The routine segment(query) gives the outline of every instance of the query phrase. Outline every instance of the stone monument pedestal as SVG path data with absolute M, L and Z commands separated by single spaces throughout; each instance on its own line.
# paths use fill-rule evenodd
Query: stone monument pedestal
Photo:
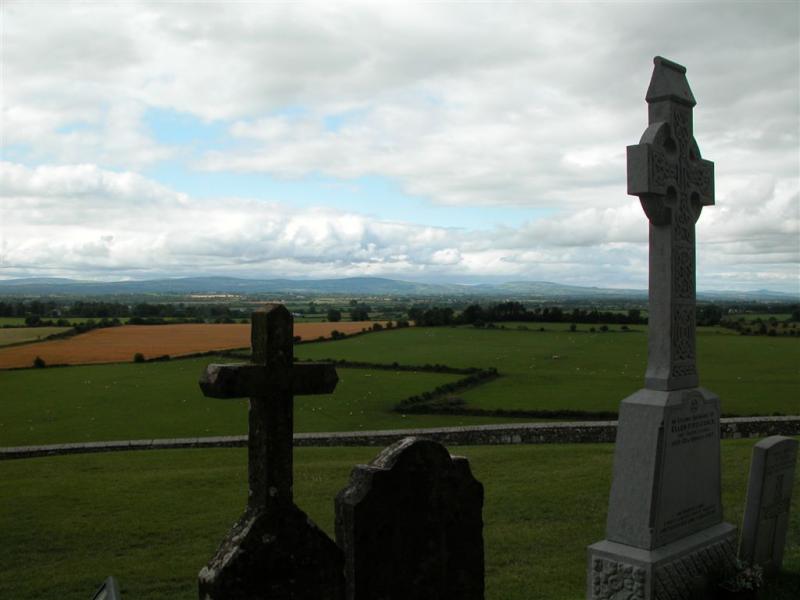
M 613 480 L 609 503 L 606 539 L 588 547 L 587 599 L 596 600 L 632 598 L 638 600 L 685 600 L 691 597 L 696 578 L 723 579 L 733 568 L 736 553 L 737 531 L 733 525 L 722 522 L 720 459 L 719 398 L 703 387 L 667 391 L 642 389 L 622 401 L 615 451 Z
M 642 600 L 686 600 L 691 598 L 694 577 L 722 579 L 729 570 L 735 555 L 737 539 L 736 527 L 728 523 L 721 523 L 653 550 L 647 550 L 606 540 L 598 542 L 588 547 L 589 575 L 587 579 L 587 598 L 595 600 L 608 600 L 620 598 Z

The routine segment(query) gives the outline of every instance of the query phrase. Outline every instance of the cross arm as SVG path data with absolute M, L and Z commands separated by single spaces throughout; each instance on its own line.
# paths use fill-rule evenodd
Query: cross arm
M 327 363 L 304 363 L 293 366 L 290 377 L 282 381 L 263 366 L 249 363 L 238 363 L 234 364 L 211 364 L 207 366 L 199 382 L 203 394 L 208 397 L 227 399 L 269 395 L 270 389 L 291 385 L 291 392 L 295 395 L 328 394 L 333 392 L 338 382 L 338 375 L 334 365 Z
M 669 133 L 669 127 L 664 121 L 650 125 L 642 136 L 639 144 L 627 147 L 628 194 L 639 196 L 650 194 L 664 196 L 667 192 L 667 185 L 677 178 L 677 172 L 672 161 L 667 158 L 667 154 L 672 148 Z

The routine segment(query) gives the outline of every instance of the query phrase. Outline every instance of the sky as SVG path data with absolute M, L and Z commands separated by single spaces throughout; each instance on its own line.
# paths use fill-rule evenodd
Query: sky
M 104 280 L 216 275 L 292 279 L 379 276 L 413 281 L 470 283 L 532 280 L 607 287 L 647 288 L 648 223 L 637 198 L 626 194 L 626 145 L 637 144 L 647 125 L 646 93 L 656 54 L 683 64 L 696 99 L 694 134 L 703 157 L 715 163 L 716 206 L 705 207 L 697 225 L 698 290 L 772 290 L 800 293 L 800 2 L 228 2 L 49 2 L 0 0 L 0 279 L 51 276 Z

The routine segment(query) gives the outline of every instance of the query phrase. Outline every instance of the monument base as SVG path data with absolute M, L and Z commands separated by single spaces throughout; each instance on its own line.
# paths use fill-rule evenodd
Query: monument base
M 692 598 L 695 587 L 706 579 L 721 580 L 731 574 L 735 563 L 737 537 L 736 527 L 728 523 L 721 523 L 653 550 L 646 550 L 606 540 L 588 546 L 587 600 L 688 600 Z
M 203 600 L 344 600 L 344 553 L 304 512 L 290 501 L 281 506 L 274 506 L 269 509 L 248 509 L 234 525 L 210 562 L 200 572 L 198 578 L 198 597 Z

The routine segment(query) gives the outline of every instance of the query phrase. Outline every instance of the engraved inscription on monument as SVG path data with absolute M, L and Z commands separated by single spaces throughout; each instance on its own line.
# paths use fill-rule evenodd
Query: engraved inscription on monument
M 666 407 L 664 418 L 664 448 L 661 457 L 658 500 L 654 525 L 654 546 L 665 544 L 720 522 L 722 518 L 719 473 L 718 469 L 710 469 L 698 456 L 716 456 L 719 446 L 719 425 L 718 402 L 707 400 L 699 392 L 693 390 L 682 393 L 682 404 Z

